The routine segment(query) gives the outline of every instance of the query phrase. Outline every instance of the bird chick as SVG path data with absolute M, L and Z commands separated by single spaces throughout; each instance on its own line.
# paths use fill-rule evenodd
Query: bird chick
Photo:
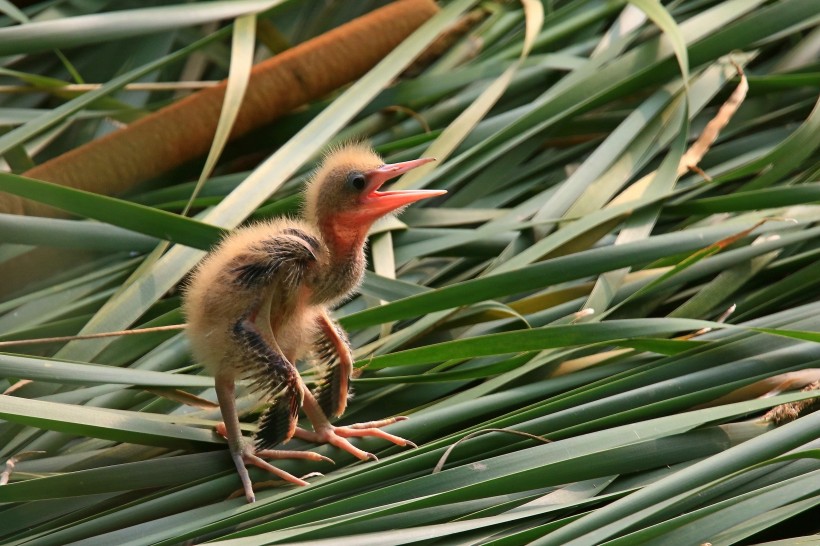
M 329 443 L 363 460 L 376 457 L 352 445 L 346 438 L 370 436 L 382 438 L 401 446 L 413 444 L 380 429 L 399 418 L 339 427 L 333 426 L 327 416 L 337 417 L 345 411 L 353 362 L 346 334 L 330 316 L 328 310 L 355 292 L 365 271 L 364 248 L 368 230 L 377 219 L 416 201 L 446 193 L 438 190 L 378 191 L 385 182 L 434 159 L 427 158 L 387 165 L 368 147 L 353 143 L 329 152 L 307 186 L 302 219 L 277 219 L 240 228 L 225 238 L 197 267 L 186 290 L 183 304 L 188 324 L 187 331 L 195 358 L 215 377 L 216 392 L 224 423 L 219 429 L 226 438 L 248 502 L 256 500 L 245 464 L 258 466 L 293 484 L 306 485 L 305 481 L 271 465 L 264 459 L 279 458 L 330 460 L 312 452 L 284 451 L 270 449 L 294 436 L 315 443 Z M 235 401 L 235 380 L 250 380 L 252 389 L 272 402 L 262 415 L 253 445 L 246 444 L 241 433 Z M 313 391 L 306 387 L 294 364 L 311 353 L 318 359 L 323 371 Z M 296 427 L 300 407 L 312 424 L 312 431 Z

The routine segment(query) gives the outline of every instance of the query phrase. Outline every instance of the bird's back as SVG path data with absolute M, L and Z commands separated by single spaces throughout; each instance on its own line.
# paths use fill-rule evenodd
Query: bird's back
M 310 307 L 307 303 L 309 289 L 304 282 L 298 282 L 296 289 L 289 282 L 299 280 L 295 276 L 300 272 L 292 270 L 305 265 L 283 260 L 278 269 L 266 278 L 260 268 L 281 250 L 281 242 L 300 244 L 300 240 L 322 258 L 321 243 L 311 226 L 301 221 L 280 219 L 255 224 L 241 228 L 226 236 L 212 252 L 207 255 L 194 271 L 185 291 L 183 306 L 188 325 L 187 330 L 194 354 L 212 373 L 224 368 L 226 362 L 232 359 L 233 327 L 256 305 L 267 297 L 271 297 L 271 332 L 262 332 L 265 337 L 273 337 L 286 355 L 295 359 L 304 342 L 305 335 L 295 335 L 310 319 Z

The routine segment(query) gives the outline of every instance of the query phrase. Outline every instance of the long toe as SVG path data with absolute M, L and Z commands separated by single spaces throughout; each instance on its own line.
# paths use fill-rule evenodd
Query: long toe
M 337 428 L 323 433 L 324 443 L 330 444 L 351 454 L 361 460 L 371 460 L 378 461 L 378 458 L 373 454 L 360 449 L 354 446 L 344 437 L 337 433 Z
M 267 459 L 298 459 L 316 461 L 327 462 L 332 464 L 336 464 L 332 459 L 317 453 L 309 451 L 299 451 L 277 450 L 264 449 L 255 451 L 256 456 Z
M 377 437 L 388 441 L 400 446 L 405 446 L 418 447 L 413 442 L 392 434 L 386 432 L 378 428 L 362 428 L 355 425 L 350 426 L 336 427 L 335 432 L 340 436 L 344 438 L 359 437 Z
M 401 446 L 417 447 L 413 442 L 374 427 L 362 427 L 371 423 L 338 427 L 330 425 L 317 431 L 310 431 L 297 428 L 295 436 L 306 441 L 321 444 L 330 444 L 351 454 L 361 460 L 378 460 L 377 456 L 358 448 L 351 444 L 348 438 L 372 437 L 380 438 Z
M 381 428 L 393 424 L 397 422 L 404 421 L 409 418 L 405 416 L 397 416 L 374 421 L 354 424 L 346 426 L 346 428 L 357 429 L 364 429 Z
M 247 453 L 243 456 L 245 464 L 250 464 L 267 471 L 275 475 L 286 482 L 302 486 L 310 485 L 309 483 L 291 474 L 272 465 L 263 459 L 252 453 Z

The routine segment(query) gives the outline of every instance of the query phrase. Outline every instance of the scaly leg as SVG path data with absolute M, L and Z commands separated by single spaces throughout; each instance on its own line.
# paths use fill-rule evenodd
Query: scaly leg
M 245 443 L 241 431 L 235 403 L 235 384 L 233 378 L 216 377 L 216 392 L 224 422 L 221 427 L 217 425 L 217 431 L 226 437 L 229 445 L 230 452 L 240 478 L 247 502 L 256 502 L 251 481 L 245 465 L 252 464 L 267 471 L 272 473 L 284 481 L 298 485 L 309 485 L 306 481 L 273 466 L 260 457 L 305 459 L 317 461 L 332 461 L 328 458 L 312 452 L 296 452 L 272 450 L 254 450 L 252 446 Z

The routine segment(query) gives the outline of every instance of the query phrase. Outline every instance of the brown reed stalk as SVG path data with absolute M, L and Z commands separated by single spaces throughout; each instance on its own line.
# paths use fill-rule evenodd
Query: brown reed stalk
M 433 0 L 400 0 L 367 14 L 260 63 L 253 68 L 244 100 L 231 134 L 234 139 L 268 123 L 299 106 L 321 97 L 363 75 L 438 10 Z M 142 181 L 153 178 L 185 162 L 206 154 L 214 135 L 227 84 L 224 80 L 219 85 L 202 90 L 136 121 L 124 128 L 87 143 L 27 171 L 24 176 L 57 183 L 74 188 L 105 194 L 121 193 Z M 0 192 L 0 212 L 45 216 L 55 216 L 63 213 L 48 206 Z

